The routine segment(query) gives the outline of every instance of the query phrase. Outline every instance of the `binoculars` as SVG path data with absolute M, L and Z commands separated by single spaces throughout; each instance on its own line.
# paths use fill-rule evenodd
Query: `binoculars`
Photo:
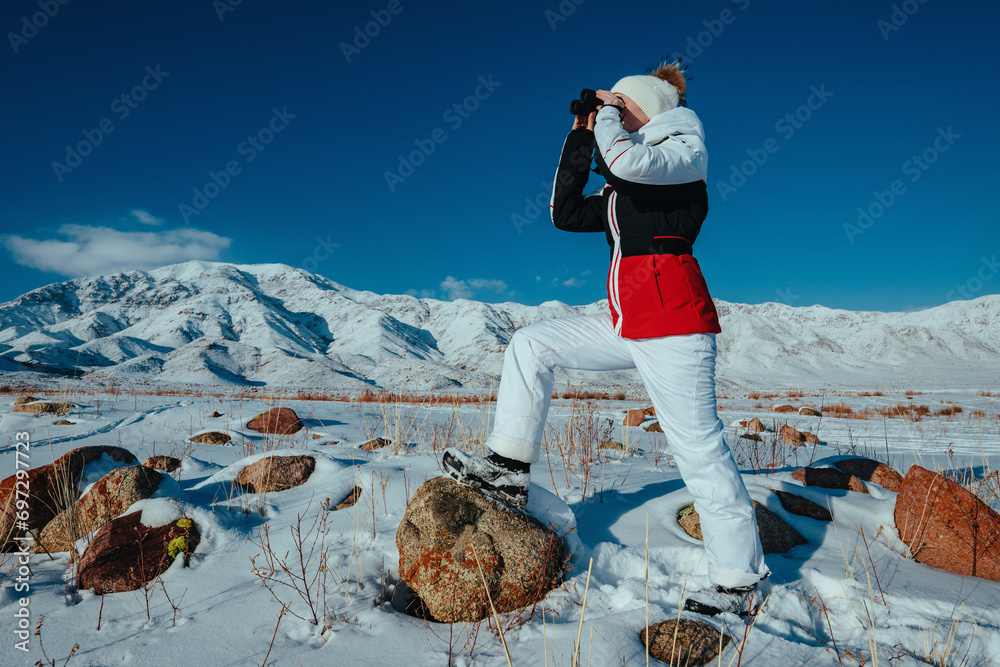
M 578 99 L 571 100 L 570 111 L 572 115 L 588 115 L 592 112 L 596 111 L 597 106 L 604 104 L 597 95 L 595 90 L 589 89 L 583 89 Z

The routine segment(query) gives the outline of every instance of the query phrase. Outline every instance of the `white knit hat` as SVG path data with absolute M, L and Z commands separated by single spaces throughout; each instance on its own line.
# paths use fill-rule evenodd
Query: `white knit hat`
M 611 88 L 612 92 L 624 94 L 637 104 L 640 110 L 650 119 L 659 114 L 677 107 L 679 103 L 679 95 L 677 89 L 669 83 L 655 76 L 649 75 L 634 75 L 622 78 Z

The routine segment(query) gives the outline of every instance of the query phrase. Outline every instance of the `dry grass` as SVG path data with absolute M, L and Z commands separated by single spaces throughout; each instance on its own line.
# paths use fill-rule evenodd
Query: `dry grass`
M 823 406 L 822 411 L 824 415 L 842 418 L 855 418 L 855 413 L 853 407 L 845 403 L 841 402 Z
M 282 394 L 282 401 L 324 401 L 378 403 L 398 402 L 420 404 L 482 403 L 497 400 L 494 393 L 483 395 L 443 395 L 421 394 L 414 392 L 403 393 L 366 389 L 362 394 L 301 392 Z M 128 391 L 129 395 L 142 396 L 165 396 L 210 397 L 232 399 L 257 400 L 265 397 L 274 390 L 266 387 L 251 387 L 246 389 L 229 393 L 200 390 L 176 390 L 164 389 L 146 390 L 133 388 Z M 65 394 L 65 389 L 50 389 L 27 385 L 0 385 L 0 394 L 27 394 L 48 396 Z M 77 390 L 82 395 L 91 395 L 121 392 L 121 387 L 113 386 L 105 389 Z M 600 398 L 613 398 L 604 393 Z
M 594 400 L 613 400 L 622 401 L 627 400 L 627 396 L 625 392 L 617 392 L 613 394 L 606 392 L 602 392 L 579 390 L 568 390 L 561 393 L 557 392 L 553 392 L 551 398 L 553 399 Z
M 367 388 L 363 393 L 353 398 L 342 398 L 328 399 L 364 403 L 377 403 L 381 404 L 394 403 L 430 404 L 436 405 L 462 403 L 481 403 L 495 401 L 497 396 L 492 392 L 486 395 L 442 395 L 418 394 L 413 392 L 405 393 L 392 392 L 385 390 L 379 390 L 373 391 Z
M 955 405 L 942 408 L 934 412 L 934 416 L 942 416 L 951 417 L 959 413 L 963 412 L 963 407 Z
M 929 406 L 925 405 L 903 404 L 898 404 L 884 409 L 885 410 L 880 413 L 889 418 L 907 418 L 913 421 L 921 421 L 923 417 L 931 415 L 931 410 Z

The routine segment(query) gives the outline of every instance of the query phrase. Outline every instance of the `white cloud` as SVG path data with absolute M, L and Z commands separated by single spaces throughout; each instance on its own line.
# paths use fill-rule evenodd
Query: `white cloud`
M 458 280 L 451 276 L 447 276 L 445 280 L 440 285 L 447 298 L 451 300 L 462 298 L 470 298 L 473 293 L 466 282 L 462 280 Z
M 501 293 L 507 289 L 507 285 L 503 280 L 489 279 L 480 279 L 460 280 L 456 279 L 452 276 L 447 276 L 440 286 L 447 299 L 453 300 L 463 298 L 472 298 L 476 290 L 486 290 Z
M 561 279 L 555 276 L 550 283 L 550 287 L 582 287 L 586 282 L 575 277 L 571 277 L 567 279 Z
M 434 298 L 436 295 L 436 290 L 426 289 L 417 290 L 412 288 L 405 291 L 405 294 L 419 298 Z
M 500 293 L 507 289 L 507 285 L 503 280 L 489 279 L 473 279 L 468 281 L 470 286 L 475 289 L 484 289 Z
M 154 216 L 147 211 L 139 209 L 134 209 L 129 213 L 133 216 L 141 223 L 148 225 L 155 226 L 162 224 L 164 220 Z
M 190 260 L 218 260 L 220 251 L 230 246 L 231 239 L 198 229 L 184 228 L 152 232 L 124 232 L 106 227 L 67 224 L 60 227 L 57 232 L 61 239 L 35 239 L 14 235 L 3 237 L 3 244 L 18 264 L 70 277 L 105 274 L 138 269 L 146 270 Z

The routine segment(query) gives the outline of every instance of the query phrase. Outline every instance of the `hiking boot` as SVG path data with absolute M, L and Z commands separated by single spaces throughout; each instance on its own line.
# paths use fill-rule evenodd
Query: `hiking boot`
M 718 585 L 711 586 L 712 588 L 696 592 L 690 595 L 684 603 L 684 610 L 709 616 L 713 616 L 723 613 L 732 613 L 742 616 L 746 616 L 751 613 L 751 606 L 754 602 L 757 583 L 749 586 L 729 588 Z M 759 599 L 756 604 L 759 606 Z
M 527 504 L 528 490 L 530 479 L 529 464 L 504 457 L 494 453 L 484 457 L 473 456 L 456 449 L 450 448 L 443 454 L 442 463 L 445 472 L 459 483 L 480 490 L 489 497 L 502 502 L 514 508 L 522 508 Z

